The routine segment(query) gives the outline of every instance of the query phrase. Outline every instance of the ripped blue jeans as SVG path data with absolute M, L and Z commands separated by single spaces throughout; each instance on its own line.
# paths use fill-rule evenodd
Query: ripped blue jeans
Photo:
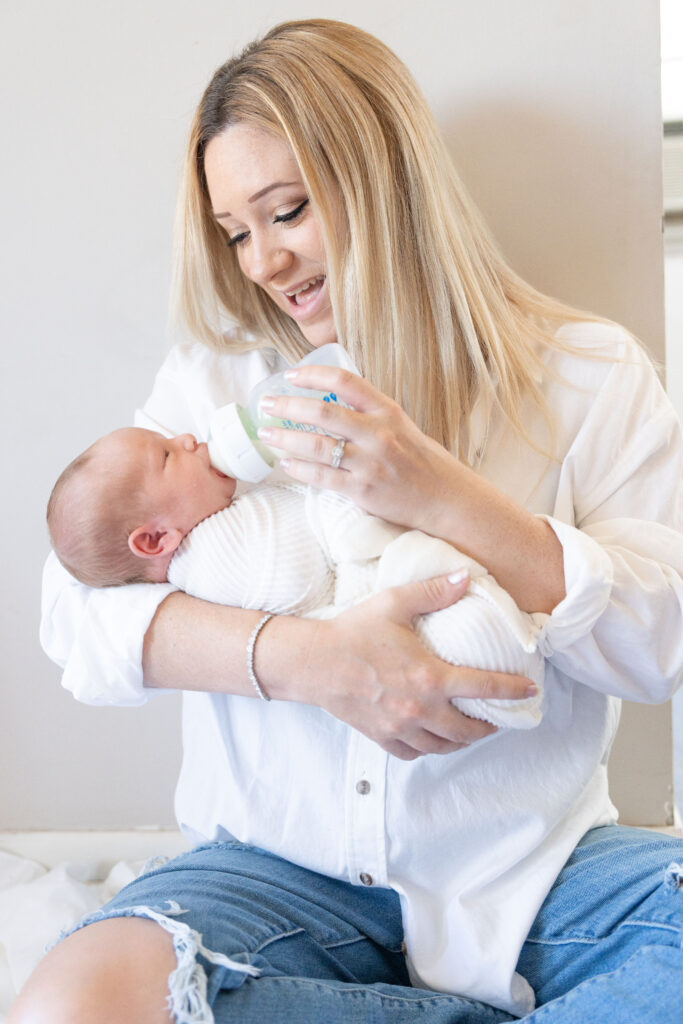
M 173 936 L 178 966 L 169 979 L 169 1007 L 175 1024 L 272 1024 L 420 1024 L 494 1024 L 515 1019 L 503 1011 L 463 998 L 410 987 L 401 947 L 403 937 L 398 896 L 390 890 L 354 886 L 307 871 L 260 850 L 237 843 L 217 843 L 195 849 L 140 877 L 120 892 L 104 909 L 81 922 L 78 928 L 103 917 L 142 916 L 154 919 Z M 615 825 L 589 831 L 566 864 L 530 932 L 517 968 L 536 991 L 537 1009 L 523 1019 L 531 1024 L 656 1024 L 683 1019 L 683 840 Z

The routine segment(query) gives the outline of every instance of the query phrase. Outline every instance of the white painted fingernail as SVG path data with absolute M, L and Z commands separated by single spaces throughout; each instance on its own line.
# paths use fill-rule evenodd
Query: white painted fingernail
M 465 580 L 468 576 L 468 571 L 465 569 L 461 569 L 451 574 L 447 577 L 449 582 L 452 584 L 456 584 L 460 583 Z

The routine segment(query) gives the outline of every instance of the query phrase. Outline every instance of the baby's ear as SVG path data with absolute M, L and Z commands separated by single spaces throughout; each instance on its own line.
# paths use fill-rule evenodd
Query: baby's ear
M 145 524 L 134 529 L 129 536 L 128 545 L 133 554 L 142 558 L 155 558 L 172 554 L 178 547 L 184 536 L 182 531 L 177 528 L 161 529 Z

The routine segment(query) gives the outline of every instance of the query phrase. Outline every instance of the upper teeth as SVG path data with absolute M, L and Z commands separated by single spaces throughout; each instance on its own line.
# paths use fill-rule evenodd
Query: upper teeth
M 310 287 L 318 282 L 323 280 L 323 277 L 317 277 L 310 280 L 304 284 L 293 290 L 285 293 L 288 297 L 294 297 L 298 294 L 304 291 Z

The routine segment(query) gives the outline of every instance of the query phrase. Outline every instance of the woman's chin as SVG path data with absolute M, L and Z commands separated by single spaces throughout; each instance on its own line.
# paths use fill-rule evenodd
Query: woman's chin
M 338 336 L 335 324 L 332 321 L 328 323 L 313 324 L 307 325 L 301 322 L 299 325 L 302 335 L 311 347 L 315 348 L 319 348 L 327 344 L 338 342 Z

